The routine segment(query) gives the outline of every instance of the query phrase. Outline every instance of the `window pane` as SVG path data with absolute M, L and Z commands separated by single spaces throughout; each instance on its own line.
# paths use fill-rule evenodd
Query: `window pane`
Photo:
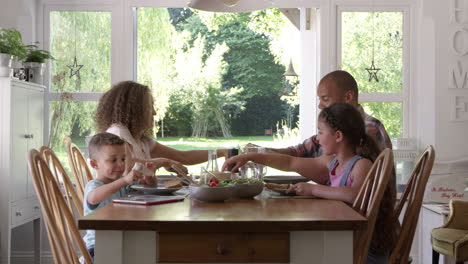
M 108 90 L 110 86 L 111 70 L 110 66 L 111 60 L 111 12 L 86 12 L 64 11 L 54 11 L 50 13 L 50 33 L 51 53 L 56 58 L 52 62 L 51 76 L 52 76 L 51 91 L 72 91 L 95 92 Z M 71 70 L 68 65 L 73 65 L 76 56 L 77 65 L 83 65 L 77 74 L 70 78 Z M 59 83 L 53 80 L 59 76 L 64 76 L 63 81 Z M 79 67 L 73 67 L 75 74 Z
M 402 34 L 403 16 L 403 12 L 375 12 L 373 17 L 371 12 L 342 12 L 342 29 L 341 36 L 342 46 L 341 50 L 342 58 L 341 66 L 343 70 L 349 71 L 356 79 L 361 93 L 374 93 L 378 92 L 387 93 L 398 93 L 403 91 L 403 77 L 402 73 L 403 61 L 403 38 Z M 365 69 L 370 67 L 372 62 L 374 52 L 374 59 L 375 67 L 380 69 L 377 74 L 379 82 L 373 80 L 369 83 L 369 72 Z M 373 23 L 376 27 L 373 31 Z
M 68 168 L 68 162 L 65 147 L 63 143 L 64 138 L 67 136 L 71 138 L 73 143 L 77 145 L 85 154 L 86 146 L 86 137 L 94 135 L 96 132 L 94 126 L 93 119 L 97 106 L 97 102 L 62 101 L 50 102 L 50 131 L 49 144 L 51 147 L 61 160 L 62 164 Z
M 246 13 L 215 13 L 186 8 L 138 8 L 136 14 L 137 22 L 137 69 L 138 81 L 152 87 L 155 100 L 156 119 L 160 127 L 156 129 L 161 136 L 190 136 L 202 138 L 263 135 L 266 129 L 272 129 L 283 120 L 288 120 L 288 127 L 296 127 L 299 99 L 286 101 L 282 95 L 295 96 L 293 87 L 298 81 L 287 81 L 283 75 L 291 60 L 297 72 L 300 68 L 299 32 L 279 9 L 268 9 Z M 288 88 L 288 93 L 283 92 Z
M 394 102 L 364 102 L 360 104 L 362 105 L 366 113 L 380 120 L 383 124 L 388 134 L 391 139 L 398 138 L 402 137 L 402 114 L 403 112 L 402 103 Z

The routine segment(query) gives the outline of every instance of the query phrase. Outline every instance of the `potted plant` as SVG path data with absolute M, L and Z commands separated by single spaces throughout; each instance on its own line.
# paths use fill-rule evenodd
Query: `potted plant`
M 43 80 L 44 64 L 47 59 L 54 59 L 54 58 L 49 51 L 37 49 L 38 48 L 34 45 L 28 48 L 26 53 L 26 57 L 23 64 L 27 72 L 28 76 L 28 80 L 35 83 L 42 84 Z
M 14 55 L 19 59 L 24 59 L 26 55 L 26 46 L 23 44 L 20 32 L 15 29 L 8 29 L 0 28 L 0 77 L 9 77 L 11 74 L 11 64 Z

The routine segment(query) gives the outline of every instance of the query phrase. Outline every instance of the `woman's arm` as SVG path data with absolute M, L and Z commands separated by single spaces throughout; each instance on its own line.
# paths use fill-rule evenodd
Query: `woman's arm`
M 163 145 L 155 141 L 154 140 L 151 150 L 151 157 L 154 158 L 160 158 L 160 157 L 169 159 L 174 160 L 186 165 L 192 165 L 208 161 L 208 150 L 194 150 L 182 151 L 171 148 Z M 221 157 L 227 157 L 227 149 L 217 149 L 217 154 L 218 158 Z
M 317 184 L 313 184 L 301 183 L 295 184 L 291 189 L 295 190 L 298 195 L 311 195 L 326 199 L 339 200 L 343 201 L 347 203 L 352 204 L 360 189 L 366 176 L 373 163 L 366 159 L 360 159 L 354 166 L 351 173 L 350 177 L 352 177 L 352 186 L 343 186 L 339 187 L 335 186 L 334 187 Z
M 279 154 L 257 153 L 248 153 L 229 158 L 223 165 L 223 170 L 229 167 L 229 165 L 235 165 L 231 171 L 235 171 L 249 161 L 265 165 L 277 169 L 285 171 L 294 171 L 309 179 L 319 183 L 326 183 L 328 180 L 328 164 L 332 158 L 331 156 L 324 156 L 317 158 L 302 158 Z

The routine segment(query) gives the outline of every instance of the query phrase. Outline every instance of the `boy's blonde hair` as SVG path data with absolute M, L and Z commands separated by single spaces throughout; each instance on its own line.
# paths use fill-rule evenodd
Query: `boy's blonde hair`
M 117 145 L 119 146 L 124 145 L 125 141 L 118 136 L 107 132 L 103 132 L 97 134 L 93 136 L 89 142 L 89 155 L 91 159 L 95 159 L 97 154 L 98 153 L 99 153 L 101 147 L 110 145 L 113 146 Z

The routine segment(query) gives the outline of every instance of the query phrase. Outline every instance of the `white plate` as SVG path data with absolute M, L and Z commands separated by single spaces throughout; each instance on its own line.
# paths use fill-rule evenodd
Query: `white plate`
M 296 196 L 296 195 L 295 191 L 287 192 L 286 193 L 287 189 L 268 189 L 271 190 L 283 196 Z
M 134 189 L 132 190 L 140 191 L 146 194 L 151 194 L 166 195 L 170 195 L 174 192 L 181 189 L 182 188 L 166 188 L 162 186 L 155 186 L 135 185 L 131 185 L 130 188 Z

